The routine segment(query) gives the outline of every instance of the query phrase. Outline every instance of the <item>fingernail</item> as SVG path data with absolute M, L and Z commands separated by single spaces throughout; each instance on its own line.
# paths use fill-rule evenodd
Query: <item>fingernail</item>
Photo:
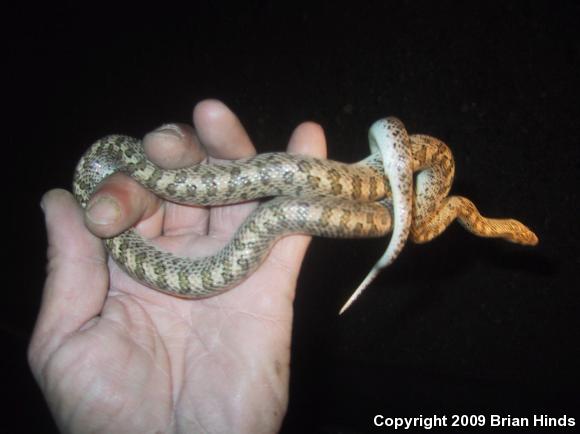
M 179 126 L 175 124 L 164 124 L 159 127 L 152 132 L 152 134 L 161 135 L 168 137 L 180 139 L 180 140 L 184 138 L 184 134 Z
M 120 216 L 120 209 L 116 201 L 107 196 L 103 196 L 98 198 L 87 207 L 87 218 L 92 222 L 99 225 L 107 225 L 116 222 Z

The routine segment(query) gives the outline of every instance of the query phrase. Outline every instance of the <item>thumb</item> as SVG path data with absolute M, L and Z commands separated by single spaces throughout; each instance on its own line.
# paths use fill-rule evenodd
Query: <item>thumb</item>
M 47 261 L 47 273 L 40 310 L 30 344 L 29 353 L 32 363 L 35 356 L 50 355 L 54 348 L 58 347 L 64 338 L 78 330 L 101 311 L 108 288 L 108 272 L 105 252 L 101 241 L 89 232 L 85 227 L 83 213 L 73 197 L 68 191 L 57 189 L 46 192 L 41 202 L 45 215 L 48 242 Z

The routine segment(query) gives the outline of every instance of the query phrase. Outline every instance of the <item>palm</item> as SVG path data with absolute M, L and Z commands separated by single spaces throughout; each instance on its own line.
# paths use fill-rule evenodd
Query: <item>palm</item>
M 103 423 L 102 414 L 110 414 L 112 426 L 125 425 L 143 429 L 158 425 L 167 427 L 176 413 L 187 414 L 194 425 L 200 427 L 223 422 L 225 427 L 253 412 L 255 406 L 263 409 L 262 419 L 273 414 L 282 417 L 286 406 L 287 391 L 290 330 L 291 326 L 291 290 L 295 279 L 276 266 L 276 259 L 272 258 L 243 284 L 220 297 L 197 301 L 179 299 L 161 294 L 134 282 L 113 263 L 109 264 L 111 272 L 110 289 L 100 317 L 62 345 L 55 358 L 53 378 L 68 378 L 60 387 L 67 387 L 58 394 L 68 400 L 64 407 L 75 408 L 75 414 L 100 414 L 94 421 L 96 429 Z M 186 233 L 174 239 L 161 237 L 158 243 L 171 242 L 173 248 L 194 256 L 214 250 L 221 241 L 211 237 Z M 227 227 L 233 220 L 219 214 L 232 214 L 234 220 L 242 209 L 236 206 L 213 210 L 213 216 Z M 276 274 L 278 282 L 276 291 L 269 291 L 268 284 Z M 88 421 L 84 416 L 80 422 L 86 427 Z

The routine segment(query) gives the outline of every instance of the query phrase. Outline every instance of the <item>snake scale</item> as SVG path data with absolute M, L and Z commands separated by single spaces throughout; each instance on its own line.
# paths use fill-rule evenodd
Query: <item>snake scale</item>
M 83 208 L 99 185 L 108 175 L 122 171 L 162 198 L 180 204 L 199 206 L 221 205 L 266 198 L 239 228 L 228 244 L 215 254 L 200 258 L 184 258 L 159 249 L 132 228 L 103 242 L 115 261 L 133 277 L 148 286 L 172 295 L 189 298 L 201 298 L 216 295 L 239 283 L 261 264 L 273 245 L 280 237 L 295 233 L 341 238 L 381 237 L 393 232 L 386 251 L 340 312 L 345 310 L 382 269 L 397 257 L 408 238 L 417 243 L 424 243 L 438 236 L 455 218 L 469 231 L 478 236 L 503 238 L 514 243 L 534 245 L 539 241 L 534 233 L 523 224 L 513 219 L 494 219 L 482 217 L 471 201 L 460 196 L 448 196 L 454 175 L 454 163 L 452 153 L 442 141 L 426 135 L 408 135 L 402 123 L 392 116 L 375 122 L 369 130 L 370 156 L 360 162 L 352 164 L 283 153 L 264 153 L 250 158 L 219 164 L 200 164 L 187 168 L 172 170 L 161 169 L 147 159 L 139 140 L 119 135 L 108 136 L 94 143 L 77 164 L 72 191 Z

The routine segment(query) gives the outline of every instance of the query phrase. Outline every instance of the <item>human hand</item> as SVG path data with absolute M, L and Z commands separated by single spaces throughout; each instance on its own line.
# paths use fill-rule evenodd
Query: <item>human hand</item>
M 107 257 L 99 236 L 112 236 L 133 225 L 146 237 L 153 238 L 156 244 L 179 255 L 203 256 L 213 253 L 226 243 L 239 225 L 257 204 L 251 203 L 205 208 L 182 206 L 162 201 L 124 175 L 116 174 L 105 181 L 88 206 L 98 203 L 85 215 L 70 193 L 63 190 L 50 190 L 43 198 L 48 236 L 48 267 L 41 308 L 29 347 L 29 363 L 59 427 L 64 432 L 168 432 L 277 432 L 287 408 L 292 310 L 296 279 L 310 237 L 295 235 L 280 240 L 260 267 L 237 287 L 217 297 L 200 300 L 186 300 L 166 295 L 135 282 Z M 184 167 L 204 160 L 237 159 L 253 155 L 255 149 L 236 116 L 220 102 L 208 99 L 195 107 L 193 118 L 194 128 L 170 126 L 145 136 L 144 145 L 151 160 L 166 168 Z M 325 157 L 325 138 L 320 126 L 305 122 L 295 129 L 288 146 L 289 152 Z

